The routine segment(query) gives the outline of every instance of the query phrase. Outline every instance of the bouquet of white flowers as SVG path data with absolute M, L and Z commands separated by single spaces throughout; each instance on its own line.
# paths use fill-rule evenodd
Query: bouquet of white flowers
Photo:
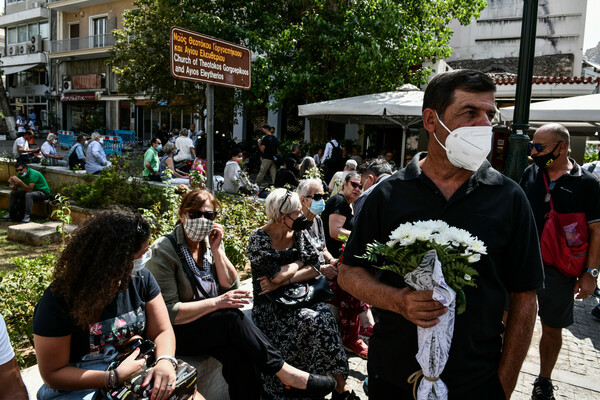
M 461 314 L 466 308 L 466 299 L 463 289 L 466 285 L 476 287 L 475 276 L 479 274 L 471 264 L 478 262 L 482 255 L 487 254 L 485 244 L 466 231 L 458 228 L 449 226 L 446 222 L 439 220 L 429 220 L 402 224 L 389 235 L 390 240 L 386 243 L 375 242 L 367 245 L 367 252 L 363 257 L 374 263 L 383 260 L 383 265 L 375 267 L 380 269 L 392 271 L 404 277 L 419 267 L 425 254 L 431 250 L 435 250 L 441 265 L 444 281 L 456 292 L 457 308 L 457 313 Z

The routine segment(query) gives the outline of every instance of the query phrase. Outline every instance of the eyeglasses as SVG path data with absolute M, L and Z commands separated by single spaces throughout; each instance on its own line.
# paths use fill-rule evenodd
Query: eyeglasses
M 279 210 L 279 214 L 282 214 L 282 211 L 283 207 L 288 199 L 291 195 L 292 194 L 288 189 L 286 192 L 286 195 L 283 201 L 280 206 Z
M 529 142 L 529 149 L 530 151 L 534 149 L 538 152 L 540 152 L 546 147 L 552 144 L 560 143 L 564 143 L 561 141 L 554 141 L 556 142 L 552 142 L 545 144 Z
M 215 220 L 218 214 L 217 212 L 213 211 L 195 211 L 189 213 L 189 218 L 192 219 L 204 218 L 213 221 Z
M 307 198 L 311 198 L 317 201 L 323 200 L 327 199 L 327 195 L 323 193 L 316 193 L 310 196 L 304 196 Z
M 354 182 L 350 181 L 349 180 L 350 186 L 351 184 L 354 189 L 358 188 L 358 189 L 362 190 L 363 186 L 361 184 Z

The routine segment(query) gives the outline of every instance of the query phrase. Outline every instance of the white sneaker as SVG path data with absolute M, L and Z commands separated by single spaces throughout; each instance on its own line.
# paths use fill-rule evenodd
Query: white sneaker
M 19 222 L 23 223 L 27 223 L 31 222 L 30 216 L 29 215 L 25 215 L 23 219 Z
M 9 221 L 10 219 L 10 215 L 8 212 L 7 214 L 1 217 L 0 218 L 1 221 Z

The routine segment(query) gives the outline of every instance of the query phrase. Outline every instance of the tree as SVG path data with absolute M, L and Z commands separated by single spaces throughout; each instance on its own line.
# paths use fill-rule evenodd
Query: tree
M 449 40 L 453 32 L 446 26 L 454 17 L 465 25 L 485 7 L 485 0 L 286 0 L 278 2 L 260 0 L 250 2 L 238 0 L 135 0 L 139 10 L 125 13 L 123 29 L 116 33 L 117 41 L 111 62 L 121 76 L 120 89 L 132 95 L 144 90 L 150 97 L 160 100 L 184 99 L 192 104 L 201 104 L 204 93 L 195 84 L 172 79 L 169 69 L 169 29 L 174 25 L 247 46 L 253 51 L 252 88 L 239 97 L 242 102 L 277 107 L 391 90 L 404 83 L 422 84 L 430 73 L 421 67 L 423 61 L 450 56 Z M 275 100 L 269 103 L 269 94 Z
M 15 125 L 16 123 L 14 116 L 12 114 L 4 85 L 3 79 L 0 79 L 0 111 L 4 118 L 10 138 L 14 140 L 17 136 L 17 133 Z M 0 66 L 0 74 L 3 74 L 2 68 Z

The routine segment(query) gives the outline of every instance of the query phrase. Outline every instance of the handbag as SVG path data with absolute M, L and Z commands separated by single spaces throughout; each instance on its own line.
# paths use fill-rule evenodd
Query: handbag
M 546 220 L 542 233 L 540 241 L 541 252 L 544 263 L 556 267 L 559 272 L 568 277 L 580 277 L 586 265 L 589 233 L 585 213 L 557 213 L 554 208 L 546 174 L 544 172 L 543 177 L 551 209 L 545 216 Z
M 142 387 L 142 383 L 146 377 L 148 369 L 155 365 L 154 343 L 148 340 L 143 340 L 128 346 L 128 350 L 118 355 L 113 363 L 109 366 L 109 370 L 117 368 L 120 363 L 136 348 L 140 347 L 140 357 L 146 357 L 146 366 L 139 372 L 135 374 L 125 382 L 121 382 L 119 386 L 113 389 L 103 388 L 100 393 L 108 400 L 150 400 L 153 382 L 150 382 L 146 387 Z M 190 399 L 194 396 L 197 377 L 197 373 L 196 368 L 177 358 L 176 377 L 175 388 L 171 395 L 167 398 L 170 400 L 185 400 Z
M 306 282 L 294 283 L 286 285 L 266 294 L 269 299 L 278 305 L 287 308 L 295 309 L 308 307 L 319 302 L 323 302 L 333 299 L 335 295 L 329 288 L 328 280 L 325 276 L 321 275 Z

